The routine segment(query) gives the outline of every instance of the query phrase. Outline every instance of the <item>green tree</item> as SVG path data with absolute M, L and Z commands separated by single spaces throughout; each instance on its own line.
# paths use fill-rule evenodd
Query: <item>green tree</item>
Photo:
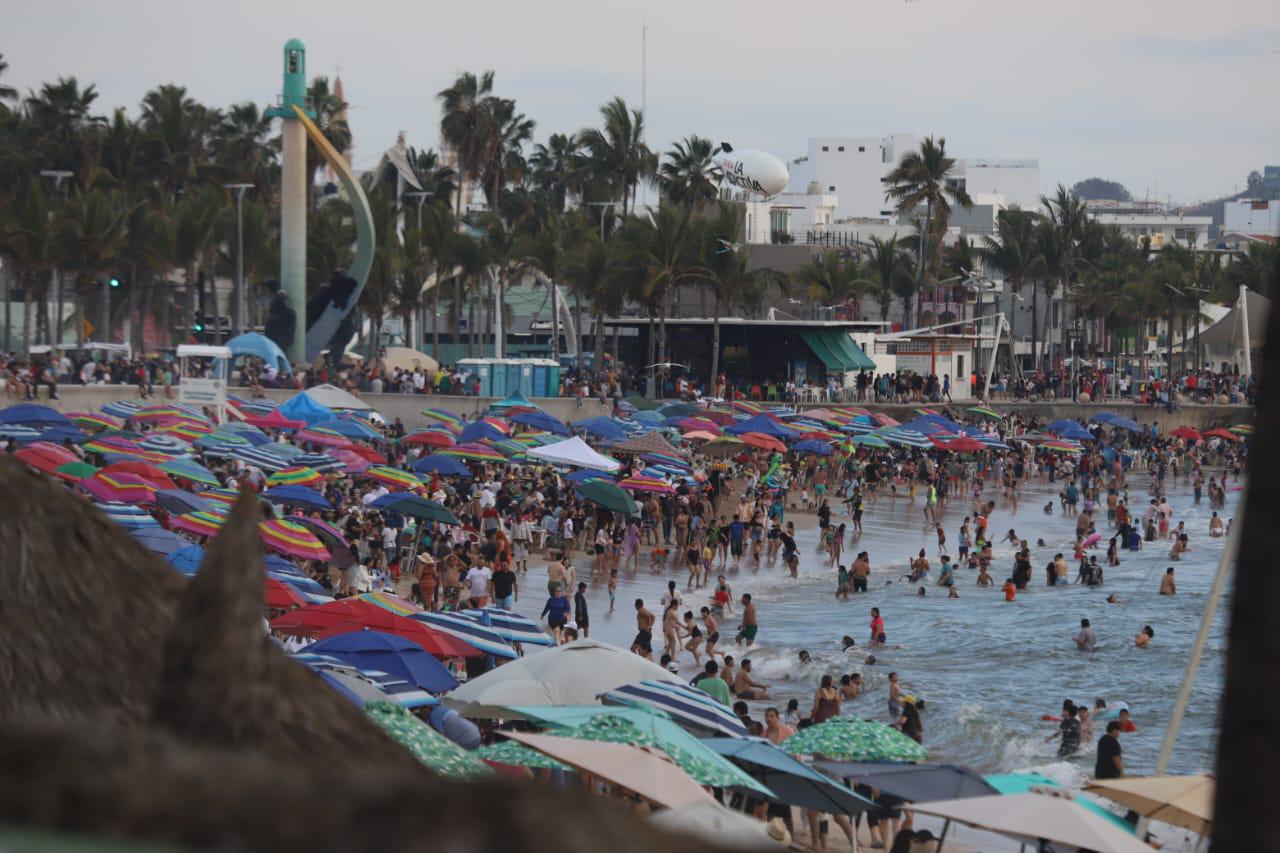
M 7 101 L 16 101 L 19 97 L 16 89 L 6 84 L 0 83 L 0 102 Z M 0 54 L 0 76 L 3 76 L 4 72 L 8 70 L 9 64 L 4 59 L 2 54 Z
M 51 248 L 58 267 L 73 276 L 76 286 L 74 292 L 77 322 L 77 342 L 84 341 L 87 299 L 91 296 L 101 306 L 105 306 L 108 295 L 104 282 L 108 272 L 115 266 L 124 246 L 130 213 L 119 191 L 90 190 L 75 193 L 63 207 L 56 219 Z M 105 309 L 100 312 L 93 337 L 100 341 L 110 341 L 109 317 Z
M 624 217 L 631 210 L 639 183 L 653 178 L 657 168 L 657 157 L 644 142 L 644 117 L 639 111 L 629 109 L 622 98 L 615 98 L 601 108 L 602 127 L 585 129 L 579 134 L 584 152 L 582 163 L 584 168 L 599 184 L 607 194 L 607 199 L 620 203 Z
M 1014 207 L 1000 212 L 997 217 L 995 237 L 985 237 L 978 253 L 986 267 L 1001 275 L 1010 292 L 1009 322 L 1015 317 L 1015 301 L 1028 283 L 1032 283 L 1032 307 L 1031 314 L 1032 352 L 1036 353 L 1038 308 L 1037 291 L 1033 284 L 1045 274 L 1045 260 L 1041 251 L 1036 228 L 1037 218 L 1035 214 Z
M 536 144 L 529 159 L 529 164 L 534 185 L 549 196 L 552 210 L 557 215 L 565 213 L 568 198 L 579 191 L 582 152 L 580 139 L 577 134 L 563 134 L 553 133 L 546 144 Z
M 577 370 L 581 376 L 584 370 L 584 353 L 580 342 L 583 335 L 583 300 L 590 300 L 596 309 L 596 351 L 600 351 L 601 331 L 604 303 L 608 300 L 613 272 L 609 246 L 597 233 L 592 230 L 585 233 L 579 244 L 566 260 L 563 273 L 574 299 L 574 315 L 576 330 L 579 337 Z M 597 360 L 596 367 L 600 366 L 601 362 Z
M 873 294 L 879 307 L 881 321 L 887 321 L 893 298 L 905 289 L 909 292 L 913 285 L 911 257 L 896 234 L 886 240 L 875 236 L 871 237 L 866 261 L 861 268 L 859 282 L 866 291 Z
M 462 72 L 451 86 L 439 92 L 437 97 L 441 104 L 441 135 L 452 149 L 457 159 L 459 176 L 465 180 L 478 180 L 481 174 L 484 144 L 487 138 L 487 100 L 493 91 L 494 71 L 486 71 L 478 76 L 471 72 Z M 457 193 L 455 213 L 458 220 L 462 219 L 462 192 Z
M 694 135 L 675 143 L 672 149 L 665 154 L 658 172 L 658 180 L 665 200 L 673 204 L 686 206 L 698 211 L 716 199 L 718 194 L 718 177 L 713 157 L 715 149 L 710 140 Z M 729 241 L 737 243 L 737 235 Z
M 320 76 L 313 79 L 308 87 L 307 97 L 315 114 L 313 122 L 322 135 L 337 152 L 345 152 L 351 147 L 352 135 L 346 117 L 348 104 L 332 91 L 327 77 Z M 306 148 L 307 152 L 306 169 L 307 185 L 312 207 L 316 204 L 315 194 L 316 176 L 324 161 L 317 146 L 308 144 Z
M 51 246 L 53 226 L 49 217 L 49 203 L 37 179 L 29 179 L 12 190 L 0 195 L 0 255 L 3 255 L 8 272 L 24 294 L 21 341 L 21 350 L 28 353 L 32 342 L 33 310 L 36 304 L 44 304 L 48 294 L 48 271 L 51 265 Z
M 808 264 L 797 269 L 793 274 L 794 282 L 812 298 L 827 307 L 848 303 L 852 306 L 855 320 L 861 317 L 861 298 L 868 288 L 859 278 L 858 260 L 856 256 L 845 256 L 834 250 L 829 250 L 814 258 Z

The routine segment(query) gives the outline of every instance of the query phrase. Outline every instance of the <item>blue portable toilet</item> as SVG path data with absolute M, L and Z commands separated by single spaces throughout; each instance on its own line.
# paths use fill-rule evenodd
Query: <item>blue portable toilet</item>
M 519 390 L 519 385 L 520 381 L 518 363 L 512 359 L 502 359 L 500 367 L 503 377 L 503 382 L 504 391 L 501 397 Z
M 543 359 L 535 359 L 530 362 L 533 376 L 532 383 L 533 390 L 531 396 L 538 397 L 545 397 L 549 396 L 547 391 L 548 383 L 548 361 Z
M 486 359 L 488 363 L 490 375 L 489 392 L 484 396 L 503 397 L 507 394 L 507 390 L 505 378 L 505 367 L 502 360 L 494 358 Z
M 466 369 L 475 377 L 479 379 L 480 386 L 479 395 L 485 397 L 493 396 L 492 385 L 492 360 L 482 358 L 460 359 L 458 365 Z
M 522 359 L 515 365 L 519 372 L 519 387 L 521 392 L 527 397 L 537 396 L 535 392 L 534 369 L 534 365 L 532 359 Z
M 547 365 L 548 373 L 546 395 L 548 397 L 559 397 L 561 378 L 561 367 L 559 363 L 553 360 L 547 360 Z

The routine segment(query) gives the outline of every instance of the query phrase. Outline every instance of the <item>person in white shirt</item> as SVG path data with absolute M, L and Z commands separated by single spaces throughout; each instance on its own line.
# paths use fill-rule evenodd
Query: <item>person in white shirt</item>
M 513 560 L 516 570 L 522 573 L 527 571 L 528 550 L 532 539 L 532 526 L 522 513 L 511 526 L 511 535 L 513 543 Z
M 365 507 L 371 505 L 374 501 L 383 496 L 389 494 L 389 490 L 384 486 L 380 485 L 368 493 L 360 500 Z
M 465 578 L 467 585 L 472 608 L 481 608 L 487 606 L 492 572 L 489 568 L 480 563 L 469 570 Z
M 413 376 L 413 387 L 415 391 L 419 393 L 423 392 L 425 388 L 426 378 L 424 373 L 419 369 L 415 369 Z
M 385 523 L 380 532 L 384 557 L 384 565 L 390 566 L 396 555 L 396 545 L 397 535 L 396 530 Z

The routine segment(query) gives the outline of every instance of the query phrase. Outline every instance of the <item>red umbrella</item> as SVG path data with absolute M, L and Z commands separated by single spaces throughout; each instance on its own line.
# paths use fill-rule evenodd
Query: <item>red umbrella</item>
M 378 465 L 386 465 L 388 461 L 386 456 L 366 445 L 358 444 L 353 444 L 346 449 L 372 463 Z
M 272 629 L 283 633 L 308 636 L 318 639 L 368 628 L 401 636 L 419 644 L 430 654 L 440 657 L 476 657 L 482 654 L 479 650 L 461 640 L 409 617 L 397 614 L 370 602 L 359 599 L 342 599 L 324 604 L 303 607 L 280 616 L 270 622 Z
M 1204 438 L 1216 437 L 1235 442 L 1242 440 L 1240 436 L 1222 427 L 1217 427 L 1202 434 Z
M 677 423 L 677 427 L 683 431 L 687 432 L 692 431 L 705 431 L 717 436 L 723 434 L 720 426 L 713 420 L 703 417 L 689 417 L 681 420 Z
M 105 473 L 121 473 L 134 475 L 144 480 L 158 490 L 171 490 L 178 489 L 177 484 L 163 470 L 152 464 L 141 460 L 133 460 L 114 463 L 99 470 Z
M 760 433 L 754 432 L 748 432 L 738 437 L 746 445 L 756 448 L 781 452 L 786 452 L 786 446 L 777 438 Z
M 286 611 L 305 606 L 306 602 L 294 588 L 287 584 L 273 578 L 267 578 L 265 601 L 267 608 L 273 610 L 282 610 Z
M 962 436 L 950 438 L 945 440 L 937 436 L 930 437 L 938 448 L 955 452 L 978 452 L 986 449 L 982 443 L 969 436 Z
M 301 429 L 307 425 L 305 421 L 288 419 L 276 409 L 269 414 L 265 416 L 252 416 L 245 418 L 245 422 L 261 429 L 271 429 L 294 430 Z
M 402 439 L 400 443 L 410 445 L 419 445 L 436 448 L 444 448 L 453 446 L 455 442 L 452 436 L 447 431 L 430 429 L 416 432 Z
M 1186 426 L 1180 426 L 1170 431 L 1170 435 L 1175 437 L 1184 439 L 1190 441 L 1198 441 L 1202 439 L 1201 433 L 1194 429 Z
M 316 432 L 304 429 L 297 432 L 292 439 L 298 444 L 312 444 L 329 447 L 337 447 L 351 449 L 353 445 L 349 438 L 339 435 Z
M 72 451 L 64 447 L 48 442 L 37 441 L 17 450 L 13 453 L 14 458 L 46 474 L 53 474 L 61 466 L 70 462 L 80 461 L 78 456 Z
M 698 417 L 710 420 L 722 427 L 731 425 L 737 421 L 734 415 L 730 412 L 718 410 L 707 410 L 700 413 Z
M 153 485 L 136 475 L 128 473 L 108 473 L 100 470 L 98 473 L 80 482 L 80 488 L 96 499 L 103 502 L 115 502 L 135 504 L 155 502 L 155 489 Z

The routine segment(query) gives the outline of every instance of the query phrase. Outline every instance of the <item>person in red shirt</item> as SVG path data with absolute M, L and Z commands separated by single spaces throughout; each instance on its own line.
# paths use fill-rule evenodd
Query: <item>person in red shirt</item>
M 1005 597 L 1005 601 L 1011 602 L 1016 600 L 1016 586 L 1011 577 L 1004 582 L 1003 590 Z
M 870 645 L 884 645 L 887 640 L 884 621 L 881 616 L 879 608 L 873 607 L 871 611 L 870 634 Z

